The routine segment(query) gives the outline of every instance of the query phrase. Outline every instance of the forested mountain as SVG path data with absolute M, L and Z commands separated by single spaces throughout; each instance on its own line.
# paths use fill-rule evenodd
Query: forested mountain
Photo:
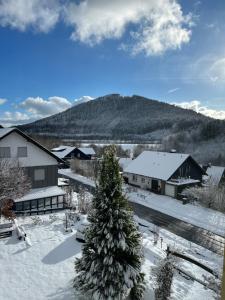
M 159 138 L 163 135 L 163 131 L 173 131 L 177 128 L 187 128 L 195 126 L 207 120 L 207 118 L 190 110 L 185 110 L 181 108 L 161 102 L 144 98 L 139 96 L 125 97 L 118 95 L 109 95 L 73 107 L 63 112 L 20 127 L 27 132 L 37 134 L 76 138 L 99 138 L 134 139 L 134 136 L 144 137 L 148 138 L 155 137 L 155 131 L 162 131 Z
M 214 159 L 224 155 L 225 137 L 225 121 L 215 120 L 202 115 L 190 110 L 184 109 L 165 103 L 138 96 L 124 97 L 117 94 L 112 94 L 75 106 L 63 112 L 19 127 L 27 133 L 35 135 L 41 135 L 64 138 L 83 139 L 111 139 L 122 140 L 145 141 L 157 140 L 162 141 L 165 149 L 173 147 L 180 151 L 192 153 L 201 146 L 202 153 L 209 145 Z M 217 150 L 214 149 L 216 144 Z

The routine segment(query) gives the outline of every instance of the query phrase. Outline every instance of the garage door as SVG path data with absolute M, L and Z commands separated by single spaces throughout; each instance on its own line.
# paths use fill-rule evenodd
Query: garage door
M 168 184 L 166 184 L 165 187 L 165 195 L 172 196 L 170 197 L 175 197 L 175 186 Z

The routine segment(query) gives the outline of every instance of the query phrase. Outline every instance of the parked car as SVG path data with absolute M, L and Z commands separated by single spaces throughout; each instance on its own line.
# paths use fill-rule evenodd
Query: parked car
M 77 231 L 75 235 L 77 241 L 78 240 L 80 242 L 85 242 L 85 238 L 84 233 L 87 227 L 90 223 L 89 222 L 87 219 L 88 218 L 83 218 L 80 222 L 80 224 L 78 226 Z

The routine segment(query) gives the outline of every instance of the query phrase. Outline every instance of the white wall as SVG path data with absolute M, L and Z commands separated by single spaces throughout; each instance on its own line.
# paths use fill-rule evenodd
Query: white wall
M 140 175 L 136 175 L 137 177 L 137 181 L 133 180 L 133 174 L 129 173 L 123 173 L 123 177 L 124 176 L 128 178 L 128 182 L 132 184 L 137 185 L 142 188 L 145 189 L 151 189 L 151 178 L 145 177 Z M 142 179 L 143 177 L 145 180 L 145 181 L 143 184 Z
M 39 148 L 39 147 L 28 141 L 23 137 L 17 133 L 16 132 L 12 132 L 7 136 L 0 140 L 0 147 L 10 147 L 11 154 L 11 158 L 17 158 L 17 147 L 27 147 L 27 157 L 22 158 L 18 158 L 19 162 L 20 162 L 21 166 L 25 167 L 38 166 L 57 165 L 57 160 L 55 159 L 44 151 Z

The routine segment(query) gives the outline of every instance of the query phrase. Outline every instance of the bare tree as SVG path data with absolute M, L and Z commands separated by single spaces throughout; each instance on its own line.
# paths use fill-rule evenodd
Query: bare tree
M 18 160 L 8 160 L 4 159 L 6 160 L 0 160 L 0 208 L 3 214 L 7 212 L 12 206 L 12 201 L 17 198 L 19 198 L 25 195 L 29 190 L 31 186 L 30 182 L 22 167 L 20 167 Z
M 188 198 L 196 200 L 200 205 L 217 210 L 223 212 L 225 212 L 225 185 L 218 186 L 213 184 L 209 184 L 208 186 L 200 187 L 193 187 L 185 189 L 185 194 L 186 194 Z
M 84 214 L 90 213 L 89 212 L 91 209 L 91 203 L 90 194 L 86 191 L 84 190 L 86 189 L 81 188 L 79 191 L 78 196 L 77 194 L 78 202 L 78 211 Z
M 79 174 L 83 176 L 91 178 L 95 180 L 97 177 L 98 169 L 99 165 L 99 161 L 97 160 L 86 160 L 72 159 L 70 163 L 71 168 L 74 172 Z

